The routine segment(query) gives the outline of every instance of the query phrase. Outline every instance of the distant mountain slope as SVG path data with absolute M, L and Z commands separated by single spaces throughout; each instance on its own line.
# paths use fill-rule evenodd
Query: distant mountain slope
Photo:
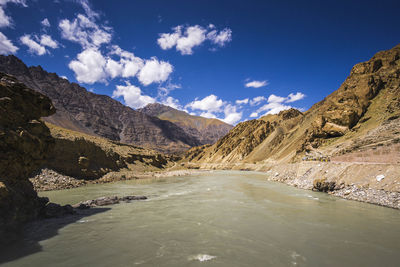
M 14 56 L 0 56 L 0 71 L 11 74 L 27 86 L 48 96 L 52 101 L 57 110 L 56 114 L 46 119 L 46 121 L 65 128 L 93 135 L 104 137 L 109 139 L 139 146 L 153 148 L 161 151 L 168 152 L 182 151 L 192 146 L 201 144 L 195 137 L 189 135 L 179 127 L 171 122 L 159 119 L 134 110 L 107 96 L 92 93 L 75 83 L 71 83 L 67 80 L 60 77 L 54 73 L 49 73 L 43 70 L 40 66 L 28 68 L 21 60 Z
M 380 146 L 391 146 L 400 142 L 400 44 L 390 50 L 379 52 L 371 60 L 355 65 L 351 71 L 350 75 L 338 89 L 323 100 L 317 103 L 304 113 L 294 109 L 283 111 L 277 115 L 267 115 L 257 120 L 253 120 L 240 123 L 225 136 L 212 146 L 199 147 L 191 149 L 187 154 L 187 160 L 202 163 L 223 163 L 246 162 L 250 163 L 265 162 L 288 162 L 302 158 L 305 154 L 335 156 L 355 151 L 374 149 Z
M 188 134 L 195 137 L 203 144 L 213 144 L 220 138 L 229 132 L 233 127 L 233 126 L 223 122 L 217 119 L 212 119 L 206 118 L 199 116 L 194 116 L 182 111 L 157 103 L 149 104 L 145 107 L 137 110 L 148 115 L 157 117 L 160 119 L 169 121 L 176 124 L 182 128 Z

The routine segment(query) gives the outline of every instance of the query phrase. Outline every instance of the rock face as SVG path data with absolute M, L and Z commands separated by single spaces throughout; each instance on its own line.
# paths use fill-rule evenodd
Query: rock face
M 55 109 L 49 98 L 28 88 L 23 84 L 20 83 L 13 77 L 0 73 L 0 241 L 8 241 L 7 237 L 16 231 L 20 225 L 27 221 L 36 218 L 45 206 L 48 200 L 40 198 L 37 195 L 27 177 L 41 165 L 54 144 L 54 141 L 50 135 L 50 131 L 40 119 L 40 117 L 55 114 Z
M 71 83 L 67 80 L 60 77 L 54 73 L 49 73 L 43 70 L 40 66 L 28 68 L 21 60 L 14 56 L 0 56 L 0 71 L 10 74 L 14 76 L 29 87 L 49 97 L 52 101 L 58 112 L 45 120 L 61 127 L 93 135 L 104 137 L 112 140 L 144 147 L 154 148 L 164 152 L 173 152 L 182 151 L 190 147 L 201 144 L 196 138 L 186 133 L 179 127 L 171 122 L 159 119 L 134 110 L 107 96 L 92 93 L 75 83 Z
M 169 121 L 181 127 L 188 135 L 193 136 L 199 140 L 201 144 L 212 144 L 225 135 L 234 127 L 217 119 L 210 119 L 198 116 L 194 116 L 182 111 L 157 103 L 152 103 L 154 104 L 149 104 L 145 107 L 137 110 L 148 115 L 157 117 L 160 119 Z
M 315 153 L 324 154 L 329 156 L 346 153 L 363 148 L 371 149 L 381 145 L 390 146 L 398 143 L 400 139 L 400 132 L 394 129 L 400 129 L 400 44 L 392 49 L 378 53 L 369 61 L 355 65 L 351 71 L 350 75 L 338 89 L 323 100 L 315 104 L 307 111 L 303 113 L 294 109 L 283 111 L 276 115 L 268 115 L 256 120 L 240 123 L 225 136 L 212 146 L 192 149 L 187 152 L 186 160 L 196 163 L 212 163 L 242 162 L 246 163 L 269 162 L 290 162 L 299 160 L 307 153 Z

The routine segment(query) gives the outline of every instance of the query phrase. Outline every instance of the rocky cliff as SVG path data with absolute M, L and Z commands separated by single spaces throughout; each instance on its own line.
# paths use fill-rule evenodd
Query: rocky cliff
M 184 130 L 169 121 L 159 119 L 134 110 L 107 96 L 92 93 L 75 83 L 71 83 L 67 80 L 60 77 L 54 73 L 49 73 L 43 70 L 40 66 L 34 67 L 28 67 L 20 60 L 14 56 L 0 56 L 0 71 L 11 74 L 29 87 L 49 97 L 52 101 L 58 112 L 45 120 L 61 127 L 93 135 L 107 138 L 112 140 L 144 147 L 149 147 L 165 152 L 171 152 L 182 151 L 190 147 L 200 144 L 197 138 L 187 134 Z
M 186 112 L 175 109 L 174 108 L 157 103 L 152 103 L 154 104 L 149 104 L 145 107 L 137 110 L 148 115 L 157 117 L 163 120 L 169 121 L 181 127 L 188 135 L 193 136 L 199 140 L 201 144 L 212 144 L 229 132 L 233 127 L 233 126 L 223 122 L 217 119 L 212 119 L 206 118 L 199 116 L 195 116 L 191 115 Z
M 374 149 L 378 146 L 390 146 L 399 142 L 400 138 L 400 78 L 400 44 L 392 49 L 378 53 L 368 61 L 355 65 L 352 69 L 349 76 L 339 88 L 323 100 L 314 105 L 307 111 L 303 113 L 293 109 L 282 112 L 276 115 L 268 115 L 256 120 L 247 121 L 239 124 L 213 146 L 192 148 L 187 154 L 187 161 L 202 163 L 222 163 L 245 162 L 251 163 L 264 162 L 291 162 L 301 160 L 305 155 L 334 156 L 362 149 Z
M 41 117 L 51 115 L 55 113 L 55 109 L 49 98 L 28 88 L 23 84 L 20 83 L 13 77 L 0 73 L 0 243 L 3 241 L 9 241 L 7 237 L 16 231 L 23 223 L 37 217 L 46 204 L 48 200 L 39 198 L 28 179 L 28 176 L 42 164 L 55 142 L 50 135 L 50 131 L 40 119 Z

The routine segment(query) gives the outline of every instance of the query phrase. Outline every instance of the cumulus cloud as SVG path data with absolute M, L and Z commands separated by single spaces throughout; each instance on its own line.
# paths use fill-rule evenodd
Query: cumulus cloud
M 11 54 L 15 54 L 18 49 L 19 48 L 15 46 L 4 34 L 0 32 L 0 54 L 6 55 Z
M 42 34 L 44 35 L 41 35 L 40 42 L 41 45 L 49 47 L 54 49 L 58 48 L 58 43 L 51 38 L 52 37 L 46 34 Z
M 207 40 L 208 40 L 212 43 L 222 47 L 224 45 L 232 40 L 231 36 L 232 32 L 228 27 L 219 32 L 216 30 L 214 25 L 205 28 L 199 25 L 187 26 L 180 25 L 173 28 L 173 33 L 161 33 L 158 37 L 157 42 L 161 49 L 166 50 L 170 49 L 174 47 L 183 55 L 189 55 L 193 54 L 193 48 L 200 45 Z
M 254 106 L 258 105 L 262 102 L 266 100 L 267 99 L 263 96 L 256 96 L 258 97 L 254 97 L 251 101 L 250 99 L 250 105 Z
M 287 100 L 287 98 L 285 97 L 275 96 L 277 95 L 271 94 L 268 98 L 268 102 L 271 103 L 281 103 Z
M 155 99 L 147 95 L 143 95 L 142 92 L 140 88 L 133 85 L 131 85 L 127 80 L 126 85 L 118 85 L 116 86 L 116 90 L 113 91 L 113 93 L 112 97 L 114 98 L 123 97 L 125 104 L 135 109 L 141 108 L 145 106 L 150 103 L 154 103 Z
M 79 82 L 87 83 L 88 84 L 92 84 L 96 82 L 105 82 L 107 77 L 104 69 L 106 65 L 107 61 L 103 56 L 98 50 L 94 48 L 90 48 L 83 51 L 77 55 L 77 59 L 71 61 L 68 65 L 70 69 L 74 71 L 76 78 Z
M 113 79 L 118 77 L 127 78 L 136 77 L 142 84 L 146 86 L 153 83 L 160 83 L 166 81 L 173 70 L 173 66 L 169 63 L 153 57 L 149 59 L 143 59 L 128 51 L 123 50 L 117 45 L 108 45 L 105 50 L 101 45 L 110 44 L 112 40 L 112 28 L 101 24 L 97 22 L 100 16 L 99 13 L 92 10 L 87 0 L 83 0 L 79 2 L 85 11 L 85 14 L 78 14 L 73 20 L 65 19 L 61 20 L 58 26 L 61 32 L 62 38 L 79 44 L 84 48 L 82 52 L 78 54 L 76 59 L 72 60 L 69 65 L 70 69 L 74 71 L 76 79 L 80 82 L 91 84 L 98 82 L 107 83 L 109 79 Z
M 44 33 L 40 38 L 36 35 L 32 35 L 26 34 L 21 37 L 20 38 L 21 43 L 27 46 L 29 50 L 30 53 L 38 55 L 43 55 L 50 52 L 45 48 L 48 47 L 53 49 L 58 48 L 58 43 L 51 38 L 52 37 Z
M 12 3 L 24 6 L 25 7 L 27 7 L 26 2 L 25 0 L 1 0 L 0 3 L 0 28 L 8 27 L 12 26 L 12 18 L 6 14 L 4 10 L 6 6 L 8 3 Z
M 210 112 L 204 112 L 200 113 L 201 118 L 202 117 L 209 118 L 217 118 L 216 115 Z
M 212 94 L 202 99 L 196 99 L 185 106 L 185 108 L 189 108 L 192 110 L 198 110 L 203 111 L 199 115 L 203 117 L 210 118 L 216 118 L 229 124 L 234 124 L 241 120 L 244 112 L 238 111 L 238 107 L 220 99 Z
M 62 38 L 80 44 L 84 49 L 89 48 L 96 48 L 103 44 L 107 44 L 111 42 L 112 33 L 111 32 L 111 28 L 97 25 L 93 19 L 82 14 L 78 14 L 76 18 L 72 20 L 65 19 L 61 20 L 58 26 L 61 32 Z
M 237 100 L 234 102 L 239 105 L 244 104 L 248 104 L 249 100 L 249 98 L 245 98 L 247 99 Z
M 174 98 L 170 96 L 167 97 L 161 101 L 161 103 L 167 106 L 169 106 L 176 109 L 181 110 L 182 110 L 182 106 L 179 104 L 179 100 Z
M 264 105 L 257 110 L 257 113 L 263 112 L 264 111 L 268 111 L 263 115 L 272 114 L 276 114 L 280 112 L 281 111 L 286 110 L 292 108 L 292 106 L 287 105 L 277 102 L 271 102 L 273 103 L 268 103 Z
M 218 45 L 222 47 L 223 46 L 232 40 L 232 30 L 228 28 L 226 28 L 224 29 L 218 33 L 218 31 L 217 30 L 213 30 L 211 31 L 207 34 L 207 38 L 213 43 Z
M 30 35 L 25 35 L 21 37 L 20 36 L 20 41 L 29 48 L 29 52 L 39 55 L 44 55 L 46 52 L 46 48 L 38 43 L 34 40 L 32 39 Z
M 212 94 L 200 100 L 196 99 L 185 106 L 195 110 L 201 110 L 206 112 L 207 113 L 219 112 L 221 111 L 221 107 L 226 103 L 220 99 L 216 96 Z
M 297 94 L 290 93 L 287 98 L 286 102 L 289 103 L 297 101 L 303 99 L 305 96 L 306 95 L 300 92 L 295 93 Z
M 152 58 L 148 60 L 144 60 L 127 51 L 123 50 L 119 46 L 115 45 L 111 47 L 111 51 L 108 56 L 104 56 L 98 48 L 87 48 L 77 55 L 77 58 L 71 61 L 69 65 L 69 68 L 74 71 L 76 78 L 79 82 L 90 84 L 98 82 L 106 83 L 108 79 L 112 79 L 118 77 L 127 78 L 136 76 L 141 83 L 146 86 L 152 83 L 158 83 L 166 81 L 173 70 L 172 65 L 167 62 Z M 113 59 L 112 56 L 117 56 L 119 59 Z
M 268 83 L 266 80 L 262 81 L 253 80 L 255 81 L 247 82 L 245 85 L 245 87 L 250 88 L 248 87 L 258 88 L 263 87 L 269 84 Z
M 230 104 L 229 104 L 225 106 L 224 111 L 225 118 L 221 120 L 224 121 L 226 123 L 230 124 L 234 124 L 238 122 L 242 117 L 243 113 L 242 112 L 238 112 L 236 107 Z
M 41 25 L 45 27 L 50 27 L 51 25 L 48 19 L 46 18 L 41 21 Z
M 285 104 L 287 103 L 291 103 L 302 99 L 306 96 L 302 93 L 298 92 L 295 94 L 291 93 L 286 97 L 279 96 L 272 94 L 268 97 L 267 104 L 264 105 L 257 110 L 256 114 L 266 111 L 268 111 L 263 115 L 272 114 L 277 114 L 278 112 L 292 108 L 294 108 L 290 105 Z
M 159 83 L 167 80 L 170 74 L 172 73 L 173 69 L 172 65 L 167 62 L 163 61 L 160 61 L 156 58 L 154 57 L 149 60 L 146 60 L 144 65 L 142 69 L 140 71 L 137 76 L 138 80 L 144 85 L 146 86 L 152 83 Z

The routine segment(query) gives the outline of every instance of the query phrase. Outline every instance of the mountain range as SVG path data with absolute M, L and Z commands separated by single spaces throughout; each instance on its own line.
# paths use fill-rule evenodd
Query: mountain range
M 64 128 L 125 143 L 143 147 L 152 148 L 167 153 L 180 152 L 197 145 L 214 142 L 229 131 L 231 126 L 214 119 L 209 119 L 192 116 L 184 112 L 161 105 L 153 106 L 143 109 L 144 112 L 140 112 L 124 105 L 108 96 L 96 94 L 88 91 L 76 83 L 71 83 L 66 79 L 60 77 L 56 74 L 47 72 L 40 66 L 27 67 L 21 60 L 11 54 L 10 56 L 0 56 L 0 72 L 11 74 L 27 86 L 49 97 L 52 101 L 57 110 L 56 114 L 44 119 L 48 122 Z M 177 114 L 176 118 L 164 115 L 166 108 L 170 114 Z M 156 112 L 155 107 L 160 108 L 160 111 Z M 185 121 L 194 123 L 186 125 Z M 150 109 L 154 111 L 148 113 Z
M 308 157 L 315 158 L 335 157 L 352 152 L 369 151 L 369 158 L 373 158 L 376 148 L 400 143 L 400 44 L 390 50 L 378 52 L 369 61 L 357 64 L 353 67 L 348 77 L 338 89 L 303 113 L 295 109 L 286 110 L 274 115 L 267 115 L 255 120 L 246 121 L 239 124 L 212 146 L 205 146 L 193 148 L 187 153 L 187 161 L 202 163 L 241 163 L 294 162 Z M 400 160 L 399 153 L 393 150 L 393 157 Z

